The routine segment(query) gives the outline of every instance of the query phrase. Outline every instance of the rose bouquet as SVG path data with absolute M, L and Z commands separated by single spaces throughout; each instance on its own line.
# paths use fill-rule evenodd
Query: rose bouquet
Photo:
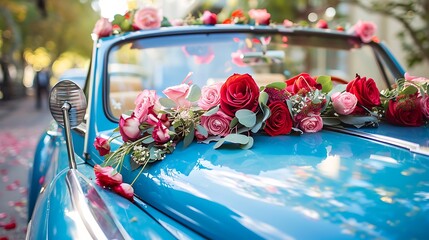
M 129 188 L 133 183 L 126 185 L 122 185 L 122 177 L 118 180 L 125 157 L 129 155 L 132 170 L 140 168 L 140 174 L 148 163 L 164 159 L 166 155 L 173 152 L 176 146 L 181 141 L 185 148 L 195 140 L 201 143 L 207 143 L 215 141 L 214 148 L 218 148 L 226 144 L 232 145 L 244 149 L 252 148 L 254 142 L 253 135 L 261 131 L 270 136 L 284 135 L 291 133 L 316 132 L 321 130 L 323 126 L 321 114 L 326 104 L 325 94 L 322 85 L 329 86 L 330 78 L 323 76 L 316 79 L 307 74 L 303 73 L 285 82 L 276 82 L 260 88 L 250 74 L 233 74 L 223 83 L 216 83 L 211 85 L 200 87 L 188 81 L 190 74 L 185 78 L 182 84 L 170 87 L 163 91 L 164 97 L 159 97 L 154 90 L 143 90 L 137 97 L 135 101 L 135 108 L 130 115 L 121 115 L 118 127 L 109 139 L 97 137 L 94 142 L 94 146 L 105 159 L 103 166 L 95 166 L 97 183 L 129 198 Z M 117 138 L 122 138 L 123 144 L 111 153 L 110 142 Z M 99 172 L 107 173 L 100 176 Z M 118 183 L 113 186 L 111 182 Z

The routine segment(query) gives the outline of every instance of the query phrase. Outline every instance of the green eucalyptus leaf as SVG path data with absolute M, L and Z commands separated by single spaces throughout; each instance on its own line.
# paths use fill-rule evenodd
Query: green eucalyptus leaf
M 290 113 L 290 114 L 293 118 L 293 110 L 292 112 L 293 105 L 291 101 L 290 100 L 286 100 L 286 104 Z
M 239 109 L 235 114 L 240 124 L 245 125 L 243 126 L 248 127 L 250 128 L 254 126 L 256 122 L 256 114 L 253 112 L 247 109 Z
M 347 85 L 345 84 L 340 84 L 336 85 L 331 91 L 328 91 L 330 92 L 326 95 L 330 97 L 333 96 L 331 95 L 337 92 L 341 92 L 340 93 L 345 91 L 347 87 Z
M 244 144 L 240 145 L 240 148 L 245 150 L 249 149 L 253 146 L 254 142 L 254 139 L 252 137 L 248 137 L 249 139 L 248 143 L 246 144 Z
M 207 117 L 212 115 L 218 112 L 219 108 L 219 105 L 216 106 L 210 109 L 201 116 L 207 116 Z
M 378 124 L 378 120 L 377 117 L 373 116 L 363 116 L 345 115 L 347 116 L 342 115 L 340 117 L 339 115 L 339 120 L 344 123 L 350 125 L 357 127 L 355 128 L 360 128 L 364 126 L 370 125 L 374 123 L 374 124 Z
M 194 84 L 190 86 L 189 91 L 186 97 L 187 100 L 191 102 L 195 102 L 199 100 L 201 95 L 201 90 L 199 86 Z
M 130 160 L 130 164 L 132 172 L 133 171 L 139 168 L 140 166 L 140 165 L 133 161 L 131 157 Z
M 212 147 L 215 149 L 216 149 L 222 146 L 225 141 L 224 137 L 223 139 L 222 137 L 221 139 L 217 141 L 217 143 Z
M 205 137 L 208 137 L 208 133 L 206 129 L 202 126 L 199 124 L 197 124 L 196 127 L 197 131 L 202 135 Z
M 322 86 L 322 92 L 327 93 L 331 91 L 333 87 L 333 82 L 332 84 L 331 76 L 322 76 L 324 75 L 317 77 L 317 83 L 321 84 Z
M 265 92 L 261 92 L 259 96 L 258 101 L 260 105 L 262 104 L 266 105 L 268 101 L 269 95 Z
M 238 121 L 237 117 L 234 117 L 231 121 L 229 126 L 230 128 L 231 129 L 235 127 L 238 123 Z
M 166 108 L 175 108 L 177 107 L 176 103 L 172 100 L 168 98 L 159 98 L 159 101 L 162 106 Z
M 171 27 L 172 25 L 168 19 L 169 18 L 163 17 L 161 24 L 161 27 Z
M 271 83 L 267 85 L 266 84 L 266 88 L 275 88 L 281 90 L 285 89 L 286 87 L 286 83 L 284 82 L 274 82 L 272 83 Z
M 154 140 L 152 136 L 147 137 L 146 139 L 142 140 L 142 143 L 145 144 L 149 144 L 153 142 L 154 142 Z
M 194 138 L 195 133 L 195 129 L 194 124 L 191 124 L 189 128 L 189 132 L 184 138 L 183 143 L 183 147 L 185 148 L 189 146 L 192 142 Z
M 408 86 L 399 93 L 401 95 L 410 95 L 414 94 L 418 92 L 418 89 L 414 86 L 410 85 Z
M 341 124 L 341 121 L 336 117 L 322 117 L 323 121 L 323 125 L 330 126 L 336 126 Z
M 249 141 L 250 137 L 246 136 L 247 135 L 237 134 L 230 134 L 224 137 L 224 141 L 237 144 L 247 144 Z

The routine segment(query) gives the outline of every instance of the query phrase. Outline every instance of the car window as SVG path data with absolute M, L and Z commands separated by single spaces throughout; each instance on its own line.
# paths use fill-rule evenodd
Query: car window
M 354 43 L 346 39 L 333 39 L 316 37 L 288 36 L 277 34 L 227 34 L 198 34 L 151 38 L 122 43 L 113 47 L 110 52 L 108 60 L 108 100 L 110 112 L 114 118 L 118 118 L 121 114 L 134 109 L 134 98 L 144 89 L 154 89 L 161 95 L 162 90 L 170 86 L 181 84 L 189 72 L 193 73 L 191 81 L 201 86 L 225 80 L 234 73 L 250 73 L 259 85 L 265 85 L 272 82 L 283 81 L 302 72 L 309 72 L 312 76 L 329 75 L 348 81 L 354 80 L 356 73 L 373 78 L 380 89 L 386 88 L 385 81 L 382 76 L 373 52 L 370 46 Z

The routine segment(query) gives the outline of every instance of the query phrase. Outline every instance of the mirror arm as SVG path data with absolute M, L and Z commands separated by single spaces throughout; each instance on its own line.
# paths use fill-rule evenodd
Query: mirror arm
M 64 121 L 65 137 L 66 139 L 67 149 L 69 161 L 69 165 L 70 169 L 77 169 L 77 168 L 74 155 L 74 151 L 73 142 L 71 136 L 71 129 L 69 116 L 69 112 L 71 108 L 71 104 L 66 101 L 61 108 L 62 110 Z

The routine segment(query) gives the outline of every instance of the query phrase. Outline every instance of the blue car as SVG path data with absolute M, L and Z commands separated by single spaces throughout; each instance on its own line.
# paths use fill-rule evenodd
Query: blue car
M 203 86 L 224 82 L 235 74 L 249 74 L 258 87 L 275 83 L 283 83 L 302 73 L 315 77 L 331 76 L 332 89 L 352 81 L 357 74 L 373 79 L 378 89 L 390 89 L 404 75 L 405 71 L 384 44 L 373 41 L 366 42 L 349 32 L 297 27 L 228 24 L 219 24 L 212 26 L 178 26 L 128 32 L 95 40 L 91 67 L 83 92 L 71 82 L 61 81 L 51 94 L 51 111 L 56 120 L 42 136 L 38 145 L 30 178 L 28 239 L 325 239 L 427 239 L 429 222 L 429 126 L 403 127 L 384 121 L 359 128 L 346 124 L 325 126 L 314 133 L 294 124 L 290 134 L 269 135 L 267 129 L 254 132 L 247 131 L 246 137 L 251 136 L 253 145 L 237 149 L 234 140 L 217 148 L 221 138 L 213 136 L 214 142 L 197 143 L 197 139 L 184 148 L 186 140 L 174 142 L 174 151 L 169 152 L 162 161 L 151 161 L 141 170 L 133 165 L 131 152 L 123 156 L 119 171 L 123 182 L 131 184 L 134 192 L 131 201 L 100 185 L 94 172 L 94 166 L 105 164 L 109 155 L 102 156 L 93 143 L 96 138 L 114 139 L 109 141 L 111 153 L 130 142 L 120 136 L 117 128 L 136 108 L 136 99 L 142 91 L 151 89 L 161 97 L 168 87 L 184 84 Z M 183 80 L 190 72 L 194 73 L 189 79 Z

